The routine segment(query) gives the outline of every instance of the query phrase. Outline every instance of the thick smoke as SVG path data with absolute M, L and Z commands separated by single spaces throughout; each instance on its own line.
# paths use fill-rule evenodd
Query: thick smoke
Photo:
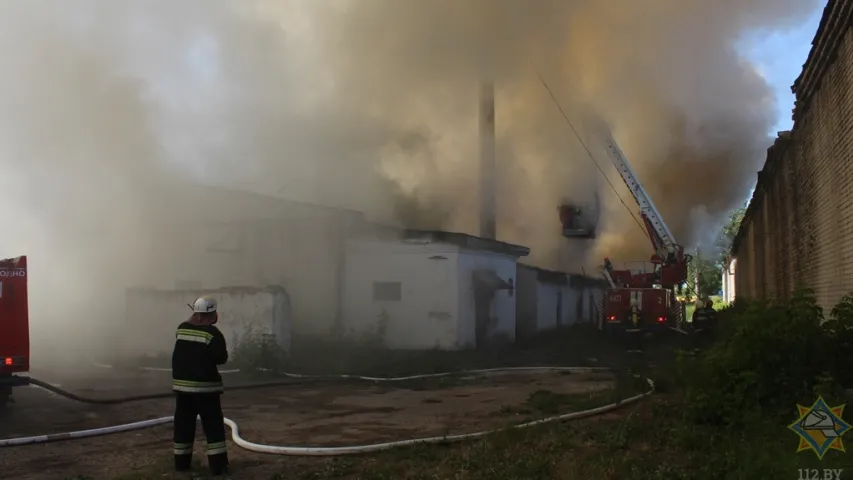
M 431 128 L 433 139 L 421 152 L 434 174 L 418 171 L 416 184 L 426 199 L 457 207 L 448 227 L 473 231 L 476 197 L 473 187 L 477 175 L 474 102 L 477 77 L 494 77 L 499 87 L 497 95 L 498 155 L 502 181 L 499 190 L 499 232 L 504 239 L 533 247 L 533 259 L 544 266 L 572 268 L 559 261 L 560 246 L 567 246 L 556 233 L 554 207 L 564 196 L 589 205 L 592 186 L 604 188 L 607 212 L 596 254 L 631 260 L 648 258 L 649 251 L 642 232 L 608 186 L 601 186 L 599 174 L 557 112 L 535 74 L 540 70 L 571 114 L 590 110 L 607 119 L 676 237 L 688 246 L 711 235 L 718 220 L 743 199 L 762 160 L 776 112 L 766 82 L 734 52 L 734 44 L 748 29 L 784 27 L 815 6 L 815 2 L 772 1 L 730 2 L 636 1 L 627 2 L 563 1 L 473 1 L 391 2 L 353 1 L 340 17 L 328 11 L 311 15 L 330 55 L 321 55 L 332 77 L 345 79 L 336 91 L 340 108 L 378 112 L 387 124 Z M 606 170 L 631 210 L 637 209 L 612 168 Z M 587 139 L 602 166 L 610 166 L 594 137 Z M 398 155 L 394 164 L 409 165 L 413 155 Z
M 686 246 L 702 239 L 727 211 L 742 201 L 761 162 L 775 113 L 767 84 L 735 54 L 734 44 L 746 31 L 787 27 L 816 6 L 816 0 L 721 0 L 714 2 L 675 0 L 537 0 L 351 0 L 347 1 L 159 0 L 144 1 L 44 0 L 37 2 L 3 2 L 0 6 L 0 162 L 5 230 L 0 246 L 7 256 L 28 253 L 45 282 L 32 292 L 34 317 L 33 328 L 54 328 L 63 318 L 120 314 L 121 289 L 150 273 L 151 258 L 178 256 L 157 246 L 142 232 L 165 214 L 162 193 L 187 181 L 207 182 L 308 201 L 363 210 L 375 220 L 477 233 L 478 80 L 489 77 L 496 82 L 499 239 L 532 247 L 534 262 L 546 267 L 588 271 L 604 255 L 626 260 L 646 259 L 650 252 L 641 232 L 566 125 L 538 78 L 540 72 L 575 121 L 590 111 L 606 119 L 674 232 Z M 569 243 L 560 237 L 556 208 L 563 199 L 592 206 L 597 195 L 603 202 L 598 241 Z M 631 209 L 636 208 L 592 135 L 585 139 Z

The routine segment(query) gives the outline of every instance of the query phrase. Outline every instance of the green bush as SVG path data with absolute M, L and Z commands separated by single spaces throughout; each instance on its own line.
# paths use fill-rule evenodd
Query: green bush
M 249 328 L 244 334 L 234 340 L 231 362 L 241 370 L 250 371 L 265 371 L 271 373 L 280 373 L 286 370 L 288 360 L 286 351 L 279 346 L 275 335 L 255 331 Z
M 853 349 L 853 295 L 847 295 L 832 309 L 829 320 L 822 327 L 827 340 L 826 351 L 830 361 L 829 371 L 834 379 L 842 385 L 849 388 L 853 386 L 853 357 L 851 353 Z
M 721 323 L 717 341 L 704 352 L 694 357 L 680 356 L 677 362 L 679 382 L 684 386 L 688 402 L 687 413 L 693 421 L 733 425 L 741 425 L 750 418 L 789 413 L 796 403 L 811 403 L 817 391 L 829 395 L 837 394 L 839 385 L 849 381 L 849 368 L 838 364 L 840 359 L 848 359 L 853 351 L 853 333 L 846 327 L 853 322 L 853 298 L 847 297 L 832 311 L 831 318 L 824 325 L 824 316 L 811 291 L 802 289 L 786 302 L 740 302 L 720 312 Z

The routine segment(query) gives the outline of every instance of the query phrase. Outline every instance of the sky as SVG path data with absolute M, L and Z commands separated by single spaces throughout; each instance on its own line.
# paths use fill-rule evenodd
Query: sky
M 792 124 L 791 115 L 794 99 L 791 89 L 793 82 L 799 75 L 810 50 L 811 44 L 817 29 L 823 10 L 826 5 L 826 0 L 822 0 L 820 5 L 805 22 L 793 30 L 766 35 L 757 34 L 752 38 L 748 38 L 741 47 L 743 52 L 751 61 L 755 63 L 759 71 L 771 85 L 776 93 L 779 113 L 779 118 L 773 133 L 791 128 Z
M 756 65 L 758 71 L 768 82 L 775 92 L 777 103 L 778 119 L 771 133 L 792 129 L 792 117 L 791 113 L 794 103 L 794 96 L 790 89 L 801 71 L 808 54 L 827 0 L 821 0 L 820 4 L 804 23 L 793 29 L 785 32 L 776 32 L 769 35 L 759 33 L 746 39 L 741 46 L 741 52 Z M 754 191 L 753 187 L 743 202 L 748 202 Z

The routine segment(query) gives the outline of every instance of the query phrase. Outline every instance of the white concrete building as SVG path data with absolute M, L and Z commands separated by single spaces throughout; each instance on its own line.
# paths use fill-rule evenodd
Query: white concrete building
M 733 257 L 726 257 L 722 274 L 722 301 L 728 303 L 734 302 L 736 296 L 735 279 L 735 275 L 737 264 L 737 259 Z
M 146 265 L 135 285 L 144 288 L 206 291 L 236 286 L 260 288 L 283 287 L 290 297 L 294 333 L 306 335 L 326 335 L 340 324 L 343 287 L 343 258 L 346 239 L 353 225 L 363 221 L 363 213 L 231 190 L 193 185 L 183 185 L 173 194 L 182 198 L 161 195 L 157 200 L 160 208 L 170 212 L 145 232 L 151 237 L 148 254 L 143 254 Z
M 517 276 L 517 338 L 531 337 L 537 333 L 563 326 L 567 326 L 582 322 L 592 322 L 597 313 L 596 308 L 602 298 L 607 285 L 605 280 L 553 271 L 518 263 Z
M 347 243 L 345 267 L 344 326 L 346 331 L 355 335 L 380 335 L 388 348 L 411 349 L 459 349 L 480 346 L 493 341 L 513 342 L 515 337 L 516 303 L 515 288 L 517 259 L 530 253 L 526 247 L 451 232 L 384 229 L 373 234 L 351 239 Z

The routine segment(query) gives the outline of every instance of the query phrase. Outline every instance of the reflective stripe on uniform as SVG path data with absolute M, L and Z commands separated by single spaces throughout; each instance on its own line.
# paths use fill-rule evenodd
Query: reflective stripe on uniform
M 174 455 L 189 455 L 193 453 L 193 445 L 190 443 L 173 443 L 173 451 Z
M 223 386 L 221 382 L 204 382 L 173 379 L 173 390 L 190 393 L 195 393 L 218 392 L 223 390 Z
M 225 440 L 221 442 L 208 443 L 207 448 L 207 455 L 213 455 L 222 454 L 227 452 L 226 444 Z
M 208 344 L 213 340 L 213 335 L 207 332 L 198 330 L 188 329 L 178 329 L 176 335 L 177 340 L 182 340 L 203 343 Z

